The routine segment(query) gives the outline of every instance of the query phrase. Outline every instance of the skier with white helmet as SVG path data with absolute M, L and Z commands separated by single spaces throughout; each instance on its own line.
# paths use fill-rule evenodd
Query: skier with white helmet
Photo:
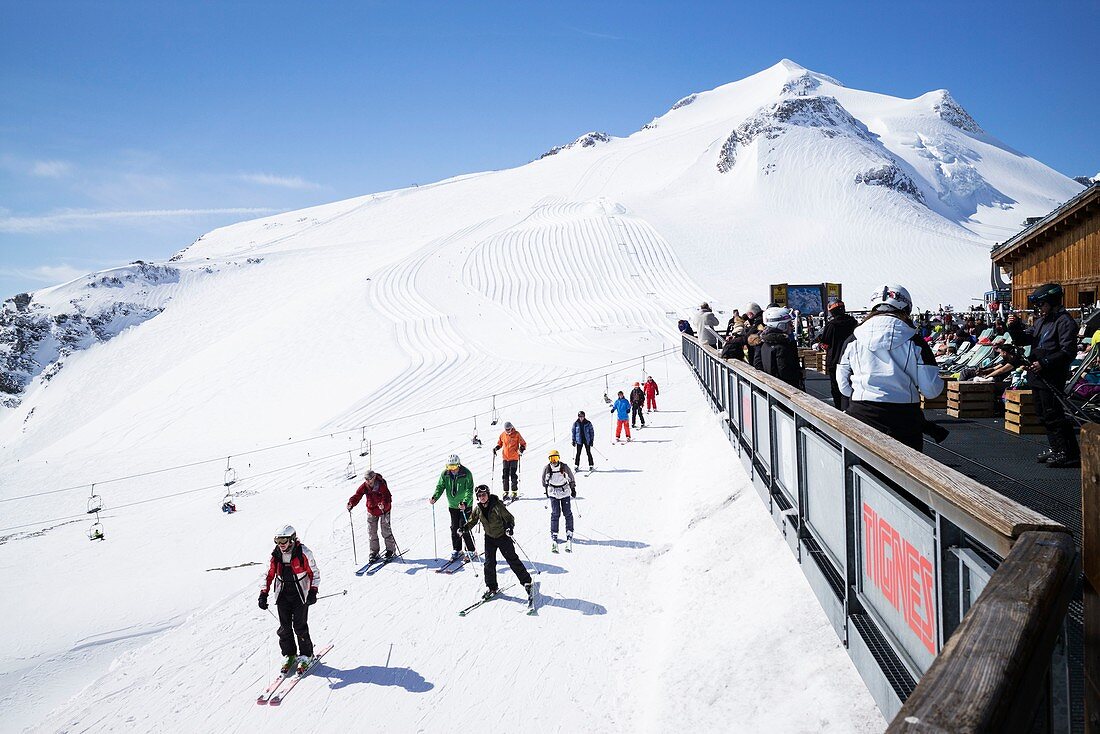
M 558 553 L 558 533 L 560 515 L 565 514 L 567 551 L 571 551 L 571 546 L 574 528 L 573 515 L 571 511 L 571 498 L 576 497 L 576 487 L 574 474 L 567 464 L 561 461 L 559 451 L 551 450 L 548 456 L 549 461 L 542 473 L 542 481 L 544 492 L 551 502 L 551 522 L 552 552 Z
M 795 318 L 793 312 L 788 307 L 774 306 L 765 310 L 764 315 L 765 330 L 761 336 L 761 343 L 754 355 L 754 367 L 783 381 L 799 389 L 803 389 L 804 383 L 803 369 L 800 363 L 797 347 L 791 336 L 791 329 Z
M 295 669 L 300 673 L 308 668 L 314 653 L 314 648 L 308 628 L 308 607 L 316 603 L 320 577 L 320 571 L 313 554 L 297 537 L 295 529 L 288 524 L 277 529 L 274 539 L 275 546 L 272 552 L 257 603 L 260 609 L 268 609 L 269 591 L 273 592 L 279 620 L 278 636 L 282 653 L 286 658 L 280 672 L 287 673 Z
M 919 451 L 923 448 L 924 415 L 920 407 L 920 396 L 934 398 L 942 391 L 943 385 L 934 356 L 926 342 L 920 338 L 911 319 L 912 300 L 907 290 L 899 285 L 884 285 L 875 290 L 869 303 L 870 315 L 857 327 L 845 346 L 837 366 L 836 378 L 839 390 L 850 400 L 846 413 Z
M 475 549 L 471 534 L 463 528 L 467 521 L 467 517 L 473 503 L 473 480 L 471 471 L 462 465 L 458 454 L 451 454 L 447 460 L 447 464 L 438 481 L 435 492 L 428 502 L 433 505 L 445 492 L 447 497 L 453 552 L 450 560 L 458 560 L 462 555 L 462 542 L 471 555 Z

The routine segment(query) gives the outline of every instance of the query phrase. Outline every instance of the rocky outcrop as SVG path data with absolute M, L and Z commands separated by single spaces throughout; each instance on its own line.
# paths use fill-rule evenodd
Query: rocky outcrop
M 578 147 L 583 148 L 592 147 L 604 143 L 610 142 L 611 136 L 606 133 L 593 131 L 585 134 L 568 144 L 561 146 L 556 146 L 540 156 L 540 160 L 557 154 L 565 150 Z
M 985 132 L 972 117 L 947 91 L 943 89 L 940 101 L 933 105 L 933 109 L 940 118 L 957 128 L 966 132 L 981 134 Z
M 855 183 L 864 185 L 885 187 L 911 197 L 923 203 L 924 199 L 921 190 L 909 175 L 895 162 L 888 162 L 881 166 L 856 174 Z
M 735 129 L 723 144 L 717 165 L 718 172 L 725 173 L 732 169 L 736 162 L 738 150 L 749 145 L 759 138 L 770 140 L 778 138 L 793 128 L 807 128 L 816 130 L 825 137 L 848 136 L 870 143 L 877 143 L 865 126 L 851 115 L 834 97 L 829 96 L 788 97 L 758 111 Z

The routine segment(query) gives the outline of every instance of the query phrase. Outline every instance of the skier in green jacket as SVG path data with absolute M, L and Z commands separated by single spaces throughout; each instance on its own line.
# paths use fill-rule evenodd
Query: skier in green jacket
M 453 553 L 451 559 L 458 560 L 462 555 L 462 543 L 465 542 L 466 550 L 472 555 L 475 550 L 473 539 L 468 530 L 463 527 L 466 523 L 469 509 L 473 503 L 473 480 L 470 470 L 462 465 L 458 455 L 452 454 L 449 458 L 447 464 L 438 481 L 434 495 L 428 501 L 433 505 L 446 491 L 449 513 Z
M 476 490 L 477 503 L 470 518 L 465 527 L 466 532 L 480 521 L 485 534 L 484 567 L 484 576 L 487 590 L 482 597 L 487 600 L 498 592 L 496 573 L 496 556 L 498 548 L 508 563 L 510 568 L 524 587 L 529 598 L 532 592 L 532 578 L 518 557 L 512 537 L 515 521 L 513 516 L 496 495 L 491 495 L 487 485 L 479 485 Z

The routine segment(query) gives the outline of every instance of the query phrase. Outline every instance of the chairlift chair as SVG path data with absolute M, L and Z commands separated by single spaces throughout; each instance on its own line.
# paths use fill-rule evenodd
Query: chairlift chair
M 357 475 L 351 452 L 349 452 L 349 462 L 345 469 L 345 478 L 349 480 L 357 479 Z
M 234 500 L 234 495 L 228 488 L 223 500 L 221 507 L 222 513 L 230 514 L 235 513 L 237 509 Z
M 105 540 L 104 528 L 101 522 L 98 520 L 88 529 L 87 534 L 88 538 L 93 541 L 100 540 Z
M 499 420 L 499 414 L 496 407 L 495 400 L 495 394 L 492 398 L 491 423 L 494 426 L 498 424 Z
M 365 427 L 362 434 L 359 452 L 359 457 L 367 457 L 370 453 L 370 441 L 366 438 Z
M 612 402 L 609 396 L 609 376 L 605 373 L 605 391 L 603 395 L 603 400 L 604 398 L 606 404 L 611 404 Z
M 101 496 L 93 493 L 88 499 L 87 510 L 87 514 L 97 514 L 102 510 L 103 504 Z
M 223 477 L 223 486 L 228 487 L 234 484 L 237 480 L 237 471 L 231 467 L 230 463 L 231 457 L 227 457 L 227 465 Z
M 474 427 L 471 442 L 474 446 L 478 447 L 482 447 L 482 442 L 478 435 L 476 415 L 474 418 Z

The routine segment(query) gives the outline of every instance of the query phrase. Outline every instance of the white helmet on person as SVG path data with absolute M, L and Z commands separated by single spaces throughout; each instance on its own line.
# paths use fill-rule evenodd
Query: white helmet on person
M 772 306 L 765 310 L 763 316 L 764 324 L 768 327 L 779 329 L 784 329 L 793 322 L 794 316 L 792 312 L 789 308 L 781 306 Z
M 868 307 L 870 311 L 888 311 L 909 312 L 912 308 L 912 300 L 906 288 L 896 284 L 886 284 L 876 289 L 871 298 Z
M 279 527 L 274 536 L 277 543 L 279 538 L 289 538 L 292 542 L 297 539 L 295 528 L 288 524 L 287 524 Z
M 460 457 L 456 454 L 451 454 L 447 460 L 447 466 L 457 466 L 461 465 Z

